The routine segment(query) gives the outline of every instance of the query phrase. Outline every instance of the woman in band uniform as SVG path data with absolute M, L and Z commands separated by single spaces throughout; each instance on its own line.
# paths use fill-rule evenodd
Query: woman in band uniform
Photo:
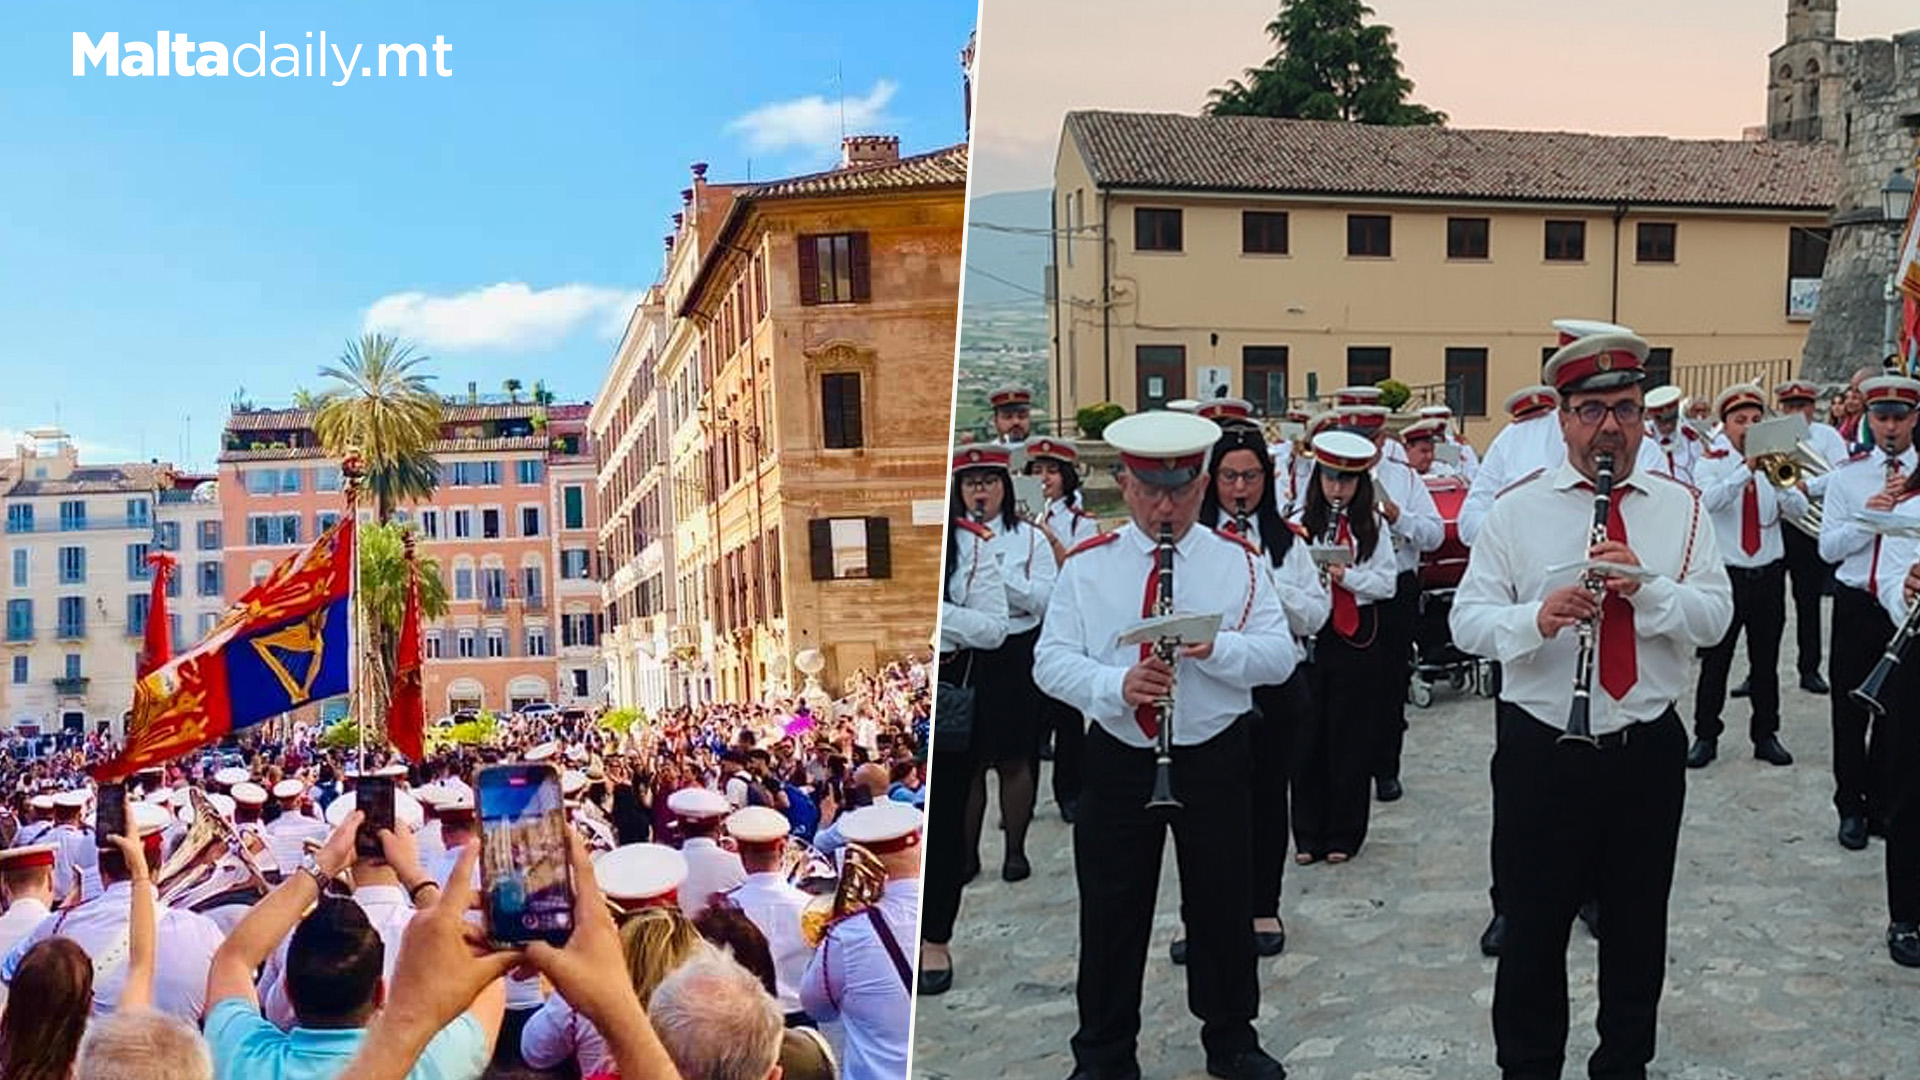
M 1027 456 L 1026 474 L 1040 479 L 1046 508 L 1033 522 L 1051 546 L 1057 567 L 1076 545 L 1098 534 L 1097 522 L 1082 506 L 1077 465 L 1077 447 L 1068 439 L 1043 435 L 1024 444 Z M 1040 716 L 1040 726 L 1032 765 L 1034 777 L 1039 776 L 1039 757 L 1050 736 L 1053 745 L 1051 787 L 1063 820 L 1072 824 L 1081 787 L 1081 765 L 1085 736 L 1085 721 L 1075 709 L 1051 698 L 1046 698 Z

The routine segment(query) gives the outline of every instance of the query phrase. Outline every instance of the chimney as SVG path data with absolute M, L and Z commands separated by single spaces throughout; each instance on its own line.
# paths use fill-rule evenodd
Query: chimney
M 843 157 L 841 168 L 850 168 L 897 162 L 899 158 L 899 137 L 887 135 L 855 135 L 843 137 Z
M 693 176 L 696 181 L 703 181 L 707 173 L 709 166 L 707 162 L 693 162 L 690 167 Z

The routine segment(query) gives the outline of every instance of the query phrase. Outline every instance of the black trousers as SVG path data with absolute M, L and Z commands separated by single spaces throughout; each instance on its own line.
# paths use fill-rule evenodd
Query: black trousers
M 1370 811 L 1369 770 L 1376 744 L 1382 695 L 1391 692 L 1375 651 L 1379 603 L 1360 607 L 1359 646 L 1340 637 L 1329 625 L 1316 638 L 1314 663 L 1310 667 L 1311 709 L 1297 725 L 1292 760 L 1292 817 L 1296 851 L 1322 858 L 1332 852 L 1356 855 L 1366 837 Z
M 1818 675 L 1821 666 L 1822 644 L 1820 631 L 1821 601 L 1831 583 L 1833 565 L 1820 560 L 1817 540 L 1796 528 L 1782 523 L 1782 532 L 1786 553 L 1786 568 L 1790 581 L 1796 624 L 1797 672 L 1802 677 Z
M 1119 1070 L 1134 1064 L 1144 975 L 1169 820 L 1144 808 L 1154 785 L 1155 753 L 1122 743 L 1096 723 L 1087 731 L 1085 777 L 1073 834 L 1078 889 L 1080 945 L 1077 991 L 1079 1027 L 1071 1042 L 1077 1065 L 1094 1070 Z M 1252 773 L 1248 722 L 1244 717 L 1205 743 L 1173 749 L 1172 793 L 1185 805 L 1171 816 L 1187 945 L 1188 1008 L 1202 1021 L 1201 1039 L 1209 1056 L 1231 1055 L 1258 1045 L 1252 1023 L 1258 1011 L 1259 990 L 1248 900 L 1249 808 Z
M 1375 779 L 1399 779 L 1405 734 L 1408 728 L 1406 716 L 1407 697 L 1412 675 L 1412 650 L 1418 613 L 1420 590 L 1417 571 L 1399 573 L 1394 597 L 1386 603 L 1373 605 L 1380 610 L 1379 656 L 1389 665 L 1377 676 L 1383 680 L 1378 716 L 1379 730 L 1370 768 Z
M 949 944 L 960 906 L 966 862 L 965 837 L 966 806 L 972 777 L 981 764 L 977 745 L 970 745 L 963 751 L 933 749 L 927 778 L 928 798 L 923 874 L 923 907 L 920 938 L 934 944 Z M 971 674 L 962 654 L 942 664 L 941 679 L 957 683 Z M 932 721 L 936 731 L 941 719 L 937 711 Z
M 1892 622 L 1870 593 L 1836 582 L 1830 655 L 1830 709 L 1836 791 L 1833 802 L 1840 817 L 1862 816 L 1884 824 L 1893 783 L 1892 730 L 1900 722 L 1913 722 L 1893 714 L 1877 718 L 1850 699 L 1850 692 L 1865 680 L 1893 633 Z
M 1701 652 L 1701 668 L 1696 690 L 1694 734 L 1701 738 L 1718 739 L 1725 728 L 1721 717 L 1725 706 L 1728 679 L 1738 638 L 1745 631 L 1749 670 L 1751 715 L 1748 734 L 1754 743 L 1778 733 L 1780 720 L 1780 681 L 1778 663 L 1784 626 L 1785 562 L 1778 560 L 1760 568 L 1726 567 L 1732 583 L 1733 619 L 1721 641 Z
M 1508 928 L 1497 968 L 1493 1012 L 1498 1064 L 1507 1080 L 1561 1077 L 1569 1020 L 1566 960 L 1571 925 L 1582 902 L 1596 898 L 1608 924 L 1598 946 L 1598 1045 L 1587 1065 L 1593 1079 L 1641 1078 L 1654 1054 L 1658 1007 L 1666 961 L 1667 914 L 1685 793 L 1686 731 L 1672 708 L 1656 720 L 1629 729 L 1623 744 L 1600 749 L 1556 741 L 1561 731 L 1504 702 L 1499 706 L 1494 813 L 1509 855 L 1498 870 Z
M 1896 783 L 1889 793 L 1887 810 L 1885 868 L 1890 922 L 1920 923 L 1920 726 L 1916 726 L 1914 710 L 1920 707 L 1920 649 L 1909 648 L 1907 658 L 1889 681 L 1891 685 L 1883 699 L 1894 722 L 1886 730 Z
M 1251 838 L 1251 901 L 1253 918 L 1278 917 L 1290 836 L 1290 758 L 1298 722 L 1309 712 L 1311 699 L 1306 670 L 1302 666 L 1282 685 L 1256 688 L 1252 696 L 1257 714 L 1250 718 L 1253 796 L 1249 801 Z
M 1054 747 L 1051 778 L 1051 787 L 1057 804 L 1063 806 L 1077 802 L 1081 791 L 1086 722 L 1077 709 L 1048 697 L 1042 710 L 1042 724 L 1051 728 Z

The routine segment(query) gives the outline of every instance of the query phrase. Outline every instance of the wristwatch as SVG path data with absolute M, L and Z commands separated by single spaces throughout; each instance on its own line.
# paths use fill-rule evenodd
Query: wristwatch
M 314 852 L 306 852 L 303 858 L 300 869 L 312 877 L 320 893 L 325 894 L 332 879 L 332 875 L 327 874 L 321 867 Z

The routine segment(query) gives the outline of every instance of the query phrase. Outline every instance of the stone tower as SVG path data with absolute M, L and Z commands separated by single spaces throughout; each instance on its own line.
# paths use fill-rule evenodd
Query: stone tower
M 1848 44 L 1835 41 L 1838 0 L 1788 0 L 1786 42 L 1769 55 L 1767 126 L 1768 138 L 1806 142 L 1836 139 L 1845 82 L 1834 54 Z

